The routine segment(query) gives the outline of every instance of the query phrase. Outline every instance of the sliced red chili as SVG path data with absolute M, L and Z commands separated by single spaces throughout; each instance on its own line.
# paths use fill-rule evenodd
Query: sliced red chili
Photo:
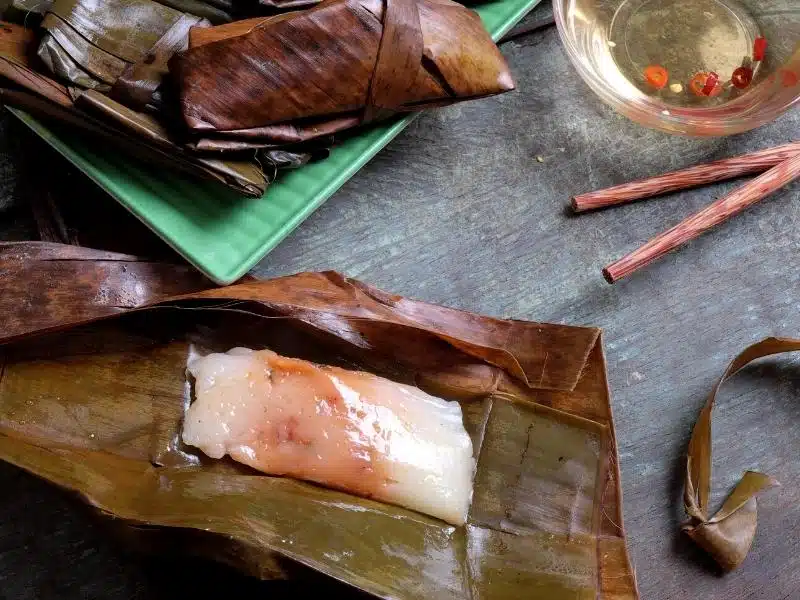
M 690 82 L 689 86 L 691 90 L 694 94 L 699 96 L 702 95 L 702 90 L 705 84 L 707 78 L 707 74 L 703 73 L 697 73 Z
M 716 73 L 712 72 L 708 76 L 705 83 L 701 93 L 705 96 L 710 96 L 715 90 L 719 82 L 719 77 Z
M 668 82 L 669 77 L 668 72 L 665 68 L 659 65 L 652 65 L 645 68 L 644 73 L 645 78 L 648 84 L 659 90 L 664 88 Z
M 692 79 L 689 86 L 691 90 L 695 95 L 713 97 L 718 96 L 722 91 L 722 86 L 719 82 L 719 77 L 715 73 L 703 72 L 698 72 Z M 713 85 L 709 86 L 709 82 L 714 82 Z M 705 93 L 708 86 L 709 92 Z
M 753 77 L 753 72 L 751 68 L 742 66 L 736 69 L 732 74 L 731 81 L 734 86 L 739 89 L 747 88 L 751 84 Z
M 766 38 L 762 37 L 757 37 L 754 42 L 753 57 L 754 61 L 763 61 L 766 55 L 766 52 L 768 45 Z

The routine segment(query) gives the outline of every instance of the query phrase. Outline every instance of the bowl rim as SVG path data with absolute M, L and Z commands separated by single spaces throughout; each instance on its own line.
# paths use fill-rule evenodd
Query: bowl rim
M 701 108 L 676 107 L 645 96 L 634 104 L 610 87 L 592 70 L 587 67 L 581 58 L 582 54 L 571 35 L 567 19 L 566 8 L 575 0 L 553 0 L 553 7 L 556 24 L 560 39 L 572 64 L 589 87 L 608 105 L 639 124 L 669 132 L 698 136 L 715 136 L 728 135 L 748 131 L 769 123 L 800 103 L 800 88 L 791 101 L 785 104 L 778 104 L 769 109 L 750 113 L 744 116 L 731 116 L 731 111 L 746 95 L 722 106 Z

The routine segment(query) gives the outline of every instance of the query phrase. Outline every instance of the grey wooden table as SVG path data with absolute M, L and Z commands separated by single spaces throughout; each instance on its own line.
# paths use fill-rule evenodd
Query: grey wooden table
M 612 287 L 600 277 L 601 267 L 730 189 L 726 184 L 576 218 L 565 211 L 569 195 L 706 160 L 798 139 L 800 116 L 798 110 L 755 132 L 726 139 L 703 140 L 672 137 L 637 127 L 601 104 L 572 71 L 552 27 L 505 44 L 503 48 L 517 78 L 518 92 L 423 115 L 253 271 L 262 278 L 306 270 L 336 269 L 397 293 L 491 315 L 603 327 L 621 456 L 625 522 L 642 598 L 779 599 L 800 598 L 800 481 L 800 416 L 798 363 L 790 357 L 753 367 L 733 381 L 721 396 L 715 422 L 715 499 L 720 500 L 747 468 L 765 470 L 785 484 L 760 500 L 758 533 L 750 556 L 739 571 L 722 577 L 677 531 L 683 515 L 680 500 L 682 458 L 692 425 L 708 391 L 735 352 L 770 333 L 800 337 L 800 185 L 789 188 L 639 274 Z M 190 562 L 162 563 L 130 556 L 103 534 L 77 503 L 13 468 L 0 466 L 0 598 L 155 598 L 203 590 L 242 594 L 298 594 L 294 586 L 253 581 L 220 568 Z M 4 117 L 0 137 L 0 233 L 4 239 L 35 238 L 39 231 L 91 244 L 101 241 L 100 230 L 87 224 L 104 218 L 123 225 L 129 234 L 106 238 L 108 248 L 169 253 L 168 249 L 20 127 Z M 47 220 L 50 205 L 60 207 L 64 222 Z M 48 166 L 32 170 L 34 158 Z

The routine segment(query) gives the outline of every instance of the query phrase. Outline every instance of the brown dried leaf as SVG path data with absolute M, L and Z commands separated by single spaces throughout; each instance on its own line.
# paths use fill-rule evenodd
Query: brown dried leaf
M 145 305 L 178 293 L 208 288 L 210 282 L 188 266 L 152 262 L 133 256 L 47 242 L 30 242 L 14 243 L 0 242 L 0 269 L 3 290 L 0 315 L 0 339 L 6 341 L 32 333 L 45 331 L 95 319 Z
M 285 127 L 297 128 L 292 134 L 299 142 L 395 114 L 506 92 L 514 87 L 506 62 L 484 28 L 476 13 L 450 0 L 328 0 L 310 9 L 267 18 L 249 20 L 190 33 L 190 49 L 174 56 L 169 68 L 179 86 L 182 113 L 189 128 L 205 136 L 257 140 L 269 145 L 287 137 Z
M 97 263 L 84 260 L 92 251 L 57 249 L 58 269 L 77 259 L 80 276 L 57 271 L 38 275 L 51 256 L 27 245 L 28 267 L 18 265 L 14 289 L 54 280 L 66 286 L 62 304 L 49 293 L 33 297 L 25 315 L 33 326 L 20 325 L 20 295 L 0 297 L 0 314 L 16 315 L 15 334 L 0 337 L 0 457 L 78 494 L 99 511 L 115 516 L 129 537 L 147 545 L 187 548 L 263 577 L 281 576 L 286 561 L 297 561 L 382 598 L 517 598 L 527 595 L 556 599 L 625 600 L 638 597 L 625 546 L 614 435 L 602 350 L 596 329 L 493 319 L 391 295 L 335 273 L 311 273 L 164 298 L 158 295 L 169 286 L 194 285 L 173 268 L 142 264 L 131 257 L 96 255 Z M 191 398 L 184 367 L 191 351 L 226 350 L 232 346 L 269 347 L 283 354 L 370 371 L 403 382 L 414 382 L 459 396 L 479 461 L 469 525 L 458 528 L 411 511 L 284 478 L 259 475 L 237 463 L 210 460 L 179 442 L 182 415 Z M 116 294 L 116 286 L 141 283 L 151 298 L 130 302 L 131 310 L 96 300 L 99 289 Z M 135 268 L 129 281 L 112 281 L 118 263 Z
M 757 520 L 756 494 L 780 484 L 771 477 L 762 473 L 747 471 L 714 517 L 709 517 L 709 497 L 711 486 L 711 417 L 717 393 L 724 382 L 753 361 L 767 356 L 789 352 L 800 351 L 800 340 L 785 338 L 767 338 L 748 347 L 732 361 L 712 391 L 696 422 L 688 448 L 687 470 L 685 478 L 684 505 L 690 520 L 681 528 L 726 570 L 734 570 L 745 559 L 755 535 Z

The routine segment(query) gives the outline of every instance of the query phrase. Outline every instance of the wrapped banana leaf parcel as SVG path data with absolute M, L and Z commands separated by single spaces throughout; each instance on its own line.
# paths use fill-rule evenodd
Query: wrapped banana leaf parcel
M 311 148 L 298 148 L 260 151 L 256 158 L 240 154 L 223 156 L 193 153 L 181 141 L 181 134 L 160 115 L 139 111 L 124 105 L 96 90 L 65 86 L 39 71 L 40 64 L 36 55 L 38 41 L 33 31 L 11 23 L 1 23 L 4 30 L 0 46 L 0 86 L 0 99 L 2 103 L 25 111 L 40 119 L 77 129 L 114 148 L 160 168 L 166 167 L 223 184 L 247 196 L 260 198 L 280 168 L 292 168 L 328 155 L 323 143 Z
M 268 186 L 268 180 L 262 167 L 252 162 L 190 155 L 172 142 L 158 122 L 143 114 L 135 114 L 136 119 L 129 122 L 126 127 L 119 127 L 97 118 L 76 106 L 66 89 L 58 83 L 0 56 L 0 74 L 7 72 L 16 80 L 21 80 L 31 92 L 0 87 L 0 103 L 23 110 L 45 121 L 58 123 L 83 132 L 111 148 L 124 152 L 157 168 L 167 167 L 187 174 L 223 184 L 247 196 L 260 197 Z M 102 102 L 114 102 L 106 97 L 102 97 Z
M 176 51 L 187 47 L 189 28 L 210 26 L 206 19 L 179 11 L 151 0 L 103 0 L 99 7 L 94 0 L 55 0 L 48 10 L 42 24 L 45 32 L 38 50 L 38 55 L 51 71 L 60 78 L 82 88 L 94 89 L 107 94 L 133 108 L 142 108 L 161 100 L 153 96 L 159 92 L 166 69 L 166 62 Z
M 220 24 L 252 16 L 305 8 L 316 4 L 321 0 L 154 0 L 161 4 L 206 19 L 213 24 Z M 55 0 L 12 0 L 9 11 L 12 16 L 22 20 L 27 18 L 29 22 L 35 18 L 42 19 L 47 13 Z
M 168 64 L 179 92 L 181 112 L 189 129 L 200 138 L 198 149 L 225 149 L 239 143 L 264 147 L 313 139 L 398 114 L 506 92 L 515 89 L 507 64 L 474 11 L 449 0 L 327 0 L 310 9 L 267 18 L 246 20 L 208 29 L 192 29 L 189 49 L 175 54 Z
M 246 4 L 241 0 L 154 0 L 161 4 L 207 19 L 210 23 L 217 24 L 225 23 L 234 20 L 234 15 L 238 13 L 239 4 Z M 6 12 L 8 20 L 24 22 L 28 25 L 39 24 L 50 10 L 55 0 L 12 0 Z M 248 0 L 247 5 L 252 3 Z
M 198 279 L 184 268 L 150 263 L 128 256 L 53 245 L 0 244 L 0 270 L 4 275 L 0 332 L 0 458 L 79 495 L 115 525 L 113 529 L 137 547 L 186 552 L 223 561 L 262 578 L 285 577 L 297 562 L 379 597 L 413 599 L 631 599 L 639 597 L 625 546 L 616 445 L 600 337 L 598 329 L 494 319 L 391 295 L 336 273 L 308 273 L 198 292 Z
M 126 2 L 108 0 L 100 7 L 70 2 L 54 2 L 43 23 L 50 28 L 40 43 L 33 31 L 11 23 L 4 24 L 5 39 L 15 39 L 17 44 L 0 46 L 0 75 L 16 87 L 0 89 L 0 102 L 24 110 L 38 118 L 76 128 L 113 147 L 159 168 L 166 167 L 225 185 L 246 196 L 261 197 L 280 168 L 293 168 L 327 155 L 327 148 L 321 143 L 312 148 L 269 149 L 255 153 L 221 156 L 192 153 L 183 142 L 183 131 L 176 121 L 159 112 L 166 60 L 175 49 L 186 46 L 189 25 L 205 25 L 202 19 L 178 12 L 149 0 Z M 48 65 L 68 86 L 63 85 L 44 74 Z M 139 29 L 130 28 L 137 14 L 144 16 Z M 133 60 L 142 58 L 141 62 L 126 62 L 105 48 Z M 154 39 L 156 53 L 149 51 Z
M 514 89 L 508 66 L 474 12 L 450 0 L 328 0 L 306 10 L 210 26 L 230 19 L 200 9 L 230 6 L 230 16 L 314 5 L 313 0 L 217 0 L 206 2 L 195 0 L 56 0 L 43 3 L 42 37 L 34 60 L 21 61 L 0 51 L 0 74 L 15 71 L 14 82 L 37 95 L 52 85 L 41 77 L 56 77 L 55 84 L 69 95 L 70 102 L 50 111 L 37 110 L 36 116 L 82 126 L 83 131 L 107 130 L 106 140 L 116 139 L 116 146 L 148 160 L 220 181 L 249 196 L 260 196 L 280 169 L 293 168 L 326 157 L 334 134 L 397 114 L 500 93 Z M 33 100 L 16 90 L 3 94 L 3 102 L 30 111 Z

